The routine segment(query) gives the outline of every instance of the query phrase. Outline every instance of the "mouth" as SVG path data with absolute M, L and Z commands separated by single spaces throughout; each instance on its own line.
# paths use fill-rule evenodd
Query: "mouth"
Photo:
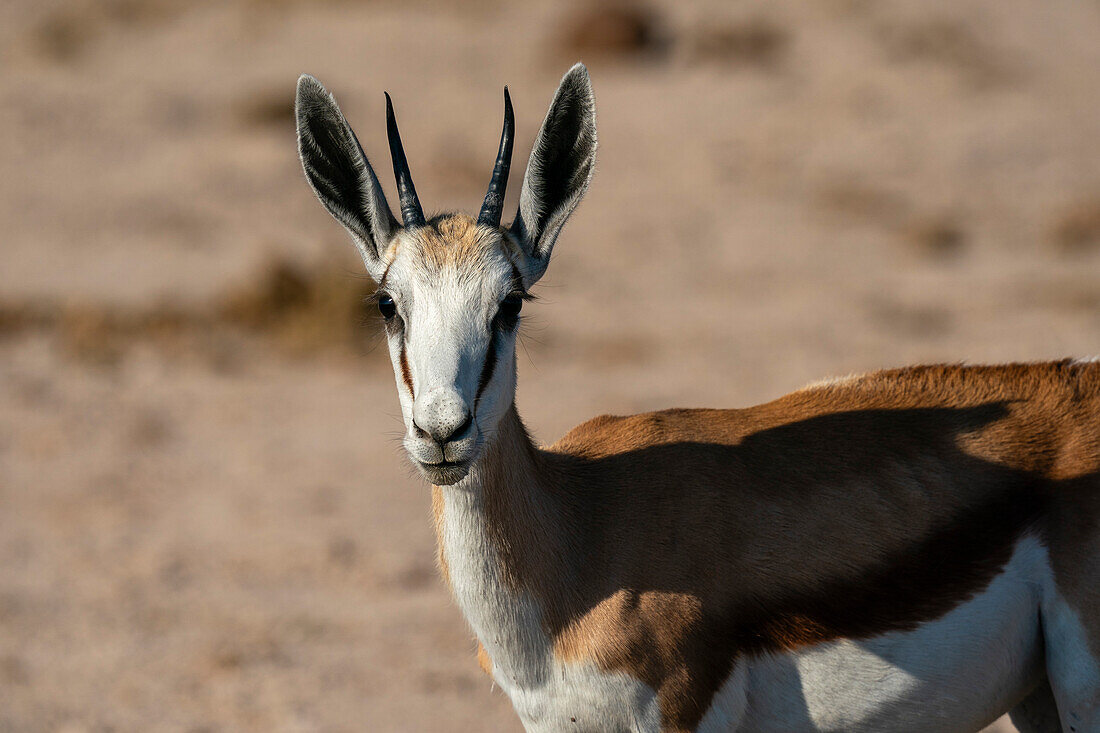
M 415 461 L 417 467 L 424 476 L 435 485 L 450 485 L 461 481 L 468 473 L 472 461 L 468 460 L 458 461 L 444 461 L 434 463 L 426 463 L 419 461 Z

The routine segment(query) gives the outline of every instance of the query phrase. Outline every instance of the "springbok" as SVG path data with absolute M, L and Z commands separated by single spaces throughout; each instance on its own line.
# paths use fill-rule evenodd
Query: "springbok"
M 480 214 L 423 215 L 387 94 L 388 135 L 403 221 L 396 221 L 368 159 L 332 96 L 310 75 L 298 80 L 296 109 L 299 150 L 305 173 L 323 205 L 349 232 L 377 288 L 405 426 L 404 446 L 415 467 L 430 482 L 441 570 L 478 641 L 479 663 L 507 694 L 527 731 L 977 731 L 1008 710 L 1022 731 L 1100 731 L 1100 363 L 1066 361 L 1026 365 L 909 367 L 812 385 L 769 403 L 745 409 L 684 409 L 590 419 L 547 448 L 536 447 L 515 410 L 516 336 L 522 304 L 547 267 L 554 243 L 590 183 L 596 151 L 595 106 L 587 70 L 578 63 L 562 79 L 532 149 L 512 225 L 500 226 L 515 127 L 508 91 L 498 157 Z

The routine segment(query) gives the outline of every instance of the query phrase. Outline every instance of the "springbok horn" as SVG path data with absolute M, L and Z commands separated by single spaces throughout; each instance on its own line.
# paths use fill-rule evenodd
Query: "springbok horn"
M 514 118 L 512 106 L 507 86 L 504 91 L 505 107 L 505 116 L 498 154 L 490 183 L 478 219 L 478 223 L 495 227 L 500 224 L 511 161 L 514 136 Z
M 417 226 L 422 226 L 426 223 L 423 210 L 417 196 L 401 141 L 390 96 L 387 91 L 386 95 L 387 111 L 387 131 L 394 172 L 398 188 L 402 221 L 404 227 Z

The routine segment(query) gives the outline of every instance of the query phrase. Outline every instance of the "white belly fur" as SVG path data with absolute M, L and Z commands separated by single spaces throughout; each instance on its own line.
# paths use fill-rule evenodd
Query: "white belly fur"
M 1020 539 L 1008 564 L 984 591 L 946 615 L 909 632 L 898 632 L 858 641 L 845 640 L 813 646 L 794 653 L 764 656 L 738 663 L 697 730 L 701 733 L 738 731 L 755 732 L 834 731 L 892 733 L 934 731 L 972 733 L 991 722 L 1019 699 L 1041 673 L 1043 649 L 1038 619 L 1043 587 L 1049 587 L 1050 572 L 1045 549 L 1032 536 Z

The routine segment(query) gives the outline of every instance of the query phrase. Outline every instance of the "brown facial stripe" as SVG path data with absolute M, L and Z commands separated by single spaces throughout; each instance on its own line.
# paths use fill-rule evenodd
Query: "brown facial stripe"
M 492 335 L 487 350 L 483 368 L 479 377 L 479 381 L 475 399 L 475 406 L 480 397 L 492 378 L 497 360 L 497 352 L 499 336 L 499 329 L 494 326 L 492 329 Z
M 402 340 L 400 358 L 399 358 L 403 382 L 406 386 L 410 395 L 415 398 L 415 391 L 407 356 L 404 340 Z
M 479 380 L 475 401 L 479 399 L 491 380 L 497 361 L 497 351 L 499 344 L 499 329 L 496 321 L 493 322 L 490 343 L 487 350 L 486 357 Z M 512 267 L 513 290 L 517 291 L 526 295 L 521 276 L 514 263 Z

